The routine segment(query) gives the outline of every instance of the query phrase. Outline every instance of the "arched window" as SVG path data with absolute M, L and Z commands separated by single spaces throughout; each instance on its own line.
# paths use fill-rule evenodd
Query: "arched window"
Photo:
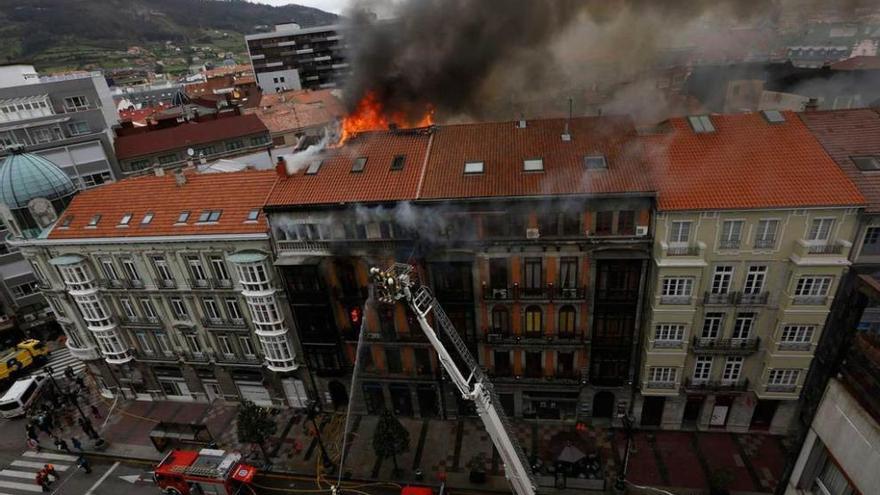
M 540 307 L 535 305 L 531 306 L 528 306 L 525 311 L 525 329 L 524 329 L 526 337 L 541 337 L 543 330 L 542 311 Z
M 492 309 L 492 324 L 491 333 L 501 334 L 504 335 L 508 334 L 510 330 L 509 317 L 509 312 L 507 308 L 503 306 L 497 305 Z
M 573 337 L 576 330 L 576 312 L 573 306 L 569 305 L 566 305 L 561 307 L 559 311 L 558 332 L 560 337 L 566 337 L 570 338 Z

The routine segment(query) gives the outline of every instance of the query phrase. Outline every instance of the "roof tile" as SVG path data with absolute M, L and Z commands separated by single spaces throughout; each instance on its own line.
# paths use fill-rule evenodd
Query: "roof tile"
M 267 128 L 258 117 L 251 115 L 238 115 L 181 124 L 174 127 L 152 130 L 117 137 L 115 142 L 116 156 L 120 159 L 127 159 L 167 151 L 175 150 L 195 145 L 209 143 L 237 137 L 258 134 L 267 132 Z

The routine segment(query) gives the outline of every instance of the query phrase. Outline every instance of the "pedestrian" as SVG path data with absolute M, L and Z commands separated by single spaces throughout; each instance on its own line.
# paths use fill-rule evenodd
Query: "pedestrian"
M 54 480 L 58 480 L 59 478 L 58 474 L 57 472 L 52 464 L 45 464 L 43 470 L 44 468 L 44 472 Z
M 77 437 L 71 437 L 71 441 L 73 448 L 81 452 L 83 451 L 82 445 L 80 441 L 79 441 Z
M 91 473 L 92 469 L 91 470 L 90 463 L 81 454 L 77 460 L 77 466 L 81 468 L 87 474 Z
M 82 376 L 77 376 L 75 379 L 75 381 L 80 390 L 81 389 L 85 388 L 85 385 L 84 380 Z
M 100 419 L 103 417 L 102 416 L 98 408 L 93 404 L 90 405 L 90 410 L 92 414 L 95 419 Z
M 28 447 L 38 453 L 41 451 L 41 447 L 39 441 L 36 439 L 32 438 L 28 438 L 27 443 Z
M 66 452 L 70 452 L 67 443 L 64 439 L 58 437 L 54 437 L 54 443 L 56 447 L 57 448 Z
M 35 479 L 36 483 L 41 487 L 43 492 L 48 492 L 50 491 L 47 479 L 42 470 L 36 474 Z
M 75 374 L 73 369 L 72 366 L 68 366 L 65 371 L 64 373 L 65 377 L 69 380 L 73 380 Z

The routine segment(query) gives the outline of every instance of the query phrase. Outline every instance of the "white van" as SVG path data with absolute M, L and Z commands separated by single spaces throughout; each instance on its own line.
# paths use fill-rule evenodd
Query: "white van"
M 39 398 L 41 390 L 47 379 L 44 375 L 26 377 L 16 381 L 6 392 L 0 400 L 0 415 L 4 418 L 11 418 L 24 415 L 29 407 L 35 400 Z

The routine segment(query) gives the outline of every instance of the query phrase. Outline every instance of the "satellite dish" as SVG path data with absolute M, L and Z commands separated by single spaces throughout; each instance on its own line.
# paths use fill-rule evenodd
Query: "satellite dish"
M 187 151 L 187 155 L 191 157 L 195 155 L 195 152 L 193 148 L 188 148 Z

